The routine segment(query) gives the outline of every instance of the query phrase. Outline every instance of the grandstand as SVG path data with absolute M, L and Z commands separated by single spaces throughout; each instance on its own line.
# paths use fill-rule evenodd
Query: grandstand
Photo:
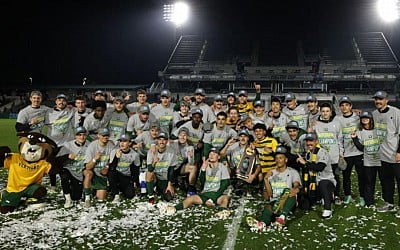
M 297 39 L 287 36 L 276 37 L 272 35 L 267 35 L 254 41 L 242 37 L 240 42 L 245 41 L 240 48 L 232 37 L 232 43 L 219 44 L 218 38 L 193 35 L 185 35 L 180 37 L 164 69 L 158 73 L 161 82 L 152 84 L 150 91 L 157 92 L 162 88 L 169 88 L 172 92 L 179 93 L 199 87 L 204 87 L 210 94 L 222 94 L 239 89 L 246 89 L 251 92 L 253 82 L 261 83 L 263 90 L 275 95 L 279 95 L 290 91 L 297 93 L 301 96 L 313 93 L 321 96 L 351 94 L 361 98 L 365 95 L 369 95 L 379 89 L 383 89 L 390 93 L 396 93 L 400 74 L 400 69 L 397 58 L 382 32 L 371 32 L 346 35 L 333 35 L 322 38 Z M 392 98 L 398 99 L 397 94 L 393 94 Z

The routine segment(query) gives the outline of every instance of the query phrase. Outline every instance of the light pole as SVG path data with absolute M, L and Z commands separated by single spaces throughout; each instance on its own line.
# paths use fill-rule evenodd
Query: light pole
M 178 40 L 179 36 L 178 32 L 181 27 L 188 19 L 190 10 L 189 11 L 189 6 L 184 2 L 174 2 L 176 3 L 165 4 L 163 8 L 163 19 L 167 22 L 171 22 L 173 23 L 175 27 L 174 32 L 174 37 L 176 41 Z

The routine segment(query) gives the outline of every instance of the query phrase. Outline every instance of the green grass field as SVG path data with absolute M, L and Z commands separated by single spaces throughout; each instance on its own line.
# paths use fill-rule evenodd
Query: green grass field
M 391 213 L 380 214 L 370 209 L 357 207 L 355 202 L 345 206 L 333 206 L 335 216 L 327 221 L 320 218 L 322 207 L 307 212 L 297 209 L 287 222 L 287 227 L 282 231 L 269 230 L 265 233 L 252 233 L 246 225 L 245 218 L 250 215 L 257 216 L 264 203 L 259 195 L 250 198 L 233 196 L 231 217 L 225 220 L 220 220 L 215 217 L 215 209 L 202 206 L 193 207 L 170 217 L 161 216 L 157 210 L 148 206 L 146 197 L 137 197 L 132 200 L 124 200 L 119 204 L 106 203 L 96 204 L 89 209 L 85 209 L 79 204 L 70 209 L 63 209 L 64 200 L 59 186 L 57 192 L 47 197 L 48 206 L 44 209 L 32 211 L 22 208 L 12 214 L 0 215 L 0 231 L 1 239 L 0 249 L 40 249 L 44 248 L 61 249 L 308 249 L 312 248 L 327 249 L 397 249 L 400 239 L 400 220 Z M 15 120 L 0 120 L 0 128 L 5 132 L 1 134 L 1 145 L 8 145 L 16 150 L 16 140 L 14 128 Z M 0 169 L 0 189 L 6 186 L 6 170 Z M 379 205 L 383 203 L 380 199 L 380 187 L 378 182 L 377 200 Z M 184 197 L 182 192 L 172 203 L 178 203 Z M 352 190 L 357 190 L 354 180 Z M 43 184 L 49 184 L 46 177 Z M 357 200 L 357 192 L 353 196 Z

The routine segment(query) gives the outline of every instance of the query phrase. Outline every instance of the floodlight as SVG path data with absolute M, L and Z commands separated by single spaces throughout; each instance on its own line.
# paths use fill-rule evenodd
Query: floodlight
M 399 0 L 378 0 L 377 3 L 377 9 L 380 16 L 385 22 L 392 22 L 397 20 L 398 18 L 399 20 L 399 9 L 400 5 L 399 4 Z
M 165 21 L 169 21 L 174 23 L 177 27 L 181 25 L 188 19 L 189 13 L 189 7 L 186 3 L 182 2 L 176 2 L 178 3 L 164 5 L 163 17 Z

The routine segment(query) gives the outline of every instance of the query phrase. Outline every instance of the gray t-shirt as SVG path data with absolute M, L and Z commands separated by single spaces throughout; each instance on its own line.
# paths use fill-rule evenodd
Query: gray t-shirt
M 136 166 L 140 166 L 140 159 L 139 154 L 135 151 L 131 149 L 130 148 L 129 152 L 122 152 L 116 167 L 116 170 L 126 176 L 131 176 L 131 171 L 130 167 L 132 163 Z M 116 153 L 119 149 L 113 149 L 110 154 L 110 164 L 114 160 Z
M 365 167 L 372 167 L 381 166 L 381 161 L 379 155 L 380 142 L 377 133 L 376 129 L 367 130 L 363 129 L 364 130 L 357 130 L 357 136 L 360 142 L 364 147 L 363 162 Z
M 88 147 L 89 143 L 87 142 L 86 141 L 84 145 L 80 146 L 75 143 L 75 140 L 73 140 L 63 144 L 58 154 L 58 156 L 60 156 L 68 154 L 74 154 L 76 155 L 74 159 L 69 159 L 69 160 L 65 162 L 63 167 L 69 171 L 73 177 L 80 181 L 83 181 L 83 176 L 82 172 L 85 168 L 85 159 L 86 151 Z
M 283 134 L 286 133 L 286 125 L 290 120 L 288 116 L 284 113 L 281 112 L 279 116 L 280 117 L 267 117 L 265 123 L 267 127 L 268 128 L 272 122 L 273 126 L 272 133 L 273 137 L 279 141 L 281 141 L 281 139 L 280 139 Z
M 217 166 L 212 168 L 208 167 L 206 168 L 204 188 L 203 187 L 202 193 L 209 192 L 214 192 L 218 191 L 220 187 L 221 181 L 222 180 L 230 179 L 230 175 L 229 174 L 228 169 L 225 165 L 220 162 L 218 162 Z
M 98 176 L 103 177 L 100 172 L 104 168 L 109 164 L 110 156 L 111 151 L 114 149 L 114 145 L 109 141 L 104 147 L 100 146 L 99 141 L 97 140 L 90 143 L 86 151 L 85 160 L 85 164 L 91 162 L 94 158 L 97 152 L 101 150 L 102 154 L 99 160 L 97 160 L 93 169 L 94 173 Z
M 97 132 L 99 128 L 107 127 L 109 119 L 108 118 L 105 114 L 102 119 L 96 119 L 94 116 L 94 112 L 93 112 L 89 114 L 84 121 L 84 126 L 88 132 L 88 137 L 89 137 L 91 141 L 93 141 L 97 139 Z
M 272 176 L 268 178 L 268 180 L 271 186 L 272 190 L 272 195 L 271 200 L 278 200 L 282 194 L 285 188 L 292 188 L 294 182 L 299 182 L 297 183 L 301 184 L 301 181 L 299 173 L 294 169 L 287 167 L 285 171 L 283 172 L 278 172 L 278 170 L 274 169 L 272 170 L 273 174 Z
M 156 120 L 158 120 L 160 127 L 161 131 L 162 131 L 166 132 L 170 134 L 173 126 L 172 124 L 173 120 L 173 105 L 174 104 L 170 103 L 169 107 L 165 107 L 160 104 L 159 104 L 151 109 L 151 112 L 154 116 Z
M 59 146 L 66 142 L 74 139 L 74 135 L 73 118 L 74 112 L 66 107 L 64 110 L 49 109 L 45 117 L 45 123 L 47 126 L 47 136 L 53 140 Z
M 381 160 L 390 163 L 396 163 L 396 153 L 399 146 L 400 115 L 400 111 L 397 107 L 389 106 L 389 110 L 385 113 L 381 113 L 377 110 L 374 110 L 372 114 L 373 116 L 376 132 L 377 130 L 377 135 L 381 143 L 380 148 L 380 156 Z
M 345 117 L 342 115 L 336 117 L 336 118 L 339 122 L 341 125 L 343 138 L 344 156 L 344 157 L 348 157 L 353 156 L 362 155 L 362 152 L 358 150 L 355 146 L 351 137 L 351 134 L 355 131 L 356 131 L 360 123 L 360 119 L 358 115 L 354 113 L 349 117 Z
M 283 114 L 284 112 L 287 116 L 288 114 L 289 119 L 293 121 L 297 121 L 300 128 L 307 130 L 308 114 L 308 109 L 306 105 L 307 104 L 299 104 L 296 108 L 292 110 L 286 107 L 285 106 L 282 110 Z
M 26 107 L 19 111 L 17 118 L 17 123 L 25 124 L 29 124 L 32 119 L 36 118 L 37 123 L 30 126 L 31 131 L 29 132 L 37 132 L 41 133 L 43 132 L 43 128 L 45 124 L 45 118 L 46 112 L 51 109 L 45 105 L 41 105 L 41 106 L 37 108 L 34 108 L 30 105 Z M 29 131 L 24 131 L 27 132 Z
M 319 148 L 315 161 L 315 163 L 324 163 L 326 164 L 325 168 L 321 171 L 317 172 L 317 177 L 316 175 L 317 183 L 318 183 L 322 180 L 327 180 L 331 181 L 336 187 L 336 180 L 335 180 L 332 168 L 331 158 L 329 153 L 323 148 Z M 312 155 L 311 153 L 307 153 L 305 159 L 310 162 L 312 162 Z M 311 170 L 310 173 L 312 172 Z
M 176 154 L 174 150 L 171 147 L 167 146 L 167 148 L 163 153 L 159 153 L 156 149 L 156 153 L 154 154 L 150 151 L 148 152 L 147 157 L 147 163 L 148 165 L 152 163 L 155 156 L 157 156 L 159 160 L 158 161 L 155 165 L 154 168 L 154 172 L 156 176 L 157 179 L 162 180 L 168 180 L 168 169 L 170 166 L 176 168 L 176 167 L 178 163 L 176 158 Z
M 337 119 L 333 119 L 332 121 L 325 123 L 318 120 L 314 128 L 316 133 L 317 133 L 319 142 L 322 147 L 328 151 L 331 157 L 332 164 L 337 164 L 339 160 L 339 154 L 343 152 L 343 139 L 341 125 Z
M 216 149 L 221 149 L 230 138 L 235 137 L 237 136 L 237 132 L 228 126 L 226 124 L 223 129 L 218 129 L 214 124 L 212 131 L 207 133 L 204 133 L 204 137 L 203 142 L 209 144 L 213 147 L 218 148 Z
M 109 139 L 115 143 L 113 144 L 117 144 L 117 140 L 121 137 L 121 135 L 125 133 L 127 124 L 128 122 L 128 115 L 124 112 L 119 112 L 113 111 L 108 115 L 109 119 L 108 126 L 110 133 Z

